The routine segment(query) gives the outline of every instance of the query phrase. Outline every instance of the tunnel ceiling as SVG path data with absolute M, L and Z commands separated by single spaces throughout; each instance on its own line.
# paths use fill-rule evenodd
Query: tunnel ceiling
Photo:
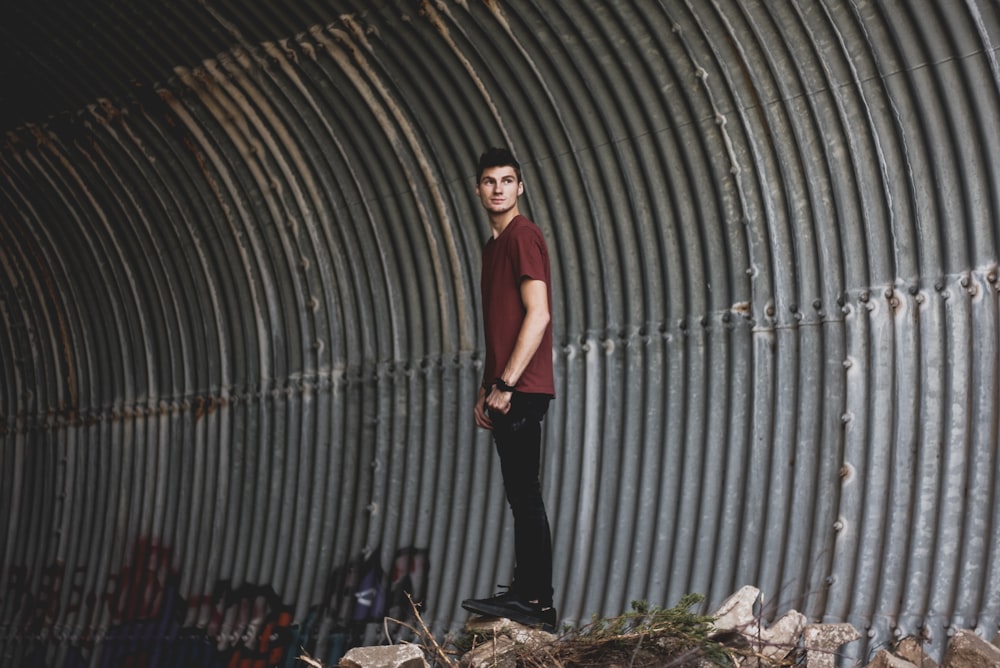
M 102 97 L 123 102 L 141 97 L 140 90 L 169 82 L 177 65 L 194 65 L 229 49 L 238 43 L 257 44 L 295 35 L 308 26 L 328 23 L 343 12 L 376 11 L 390 3 L 358 3 L 358 7 L 333 7 L 332 3 L 287 3 L 281 9 L 264 2 L 247 8 L 244 3 L 209 3 L 196 0 L 138 3 L 114 0 L 73 1 L 49 0 L 39 3 L 15 2 L 6 7 L 0 30 L 0 51 L 5 65 L 5 85 L 0 93 L 0 127 L 11 129 L 27 122 L 41 123 L 53 116 L 72 115 Z
M 1000 226 L 1000 7 L 993 0 L 558 1 L 522 0 L 179 2 L 17 2 L 2 9 L 0 113 L 0 476 L 0 656 L 12 665 L 40 651 L 52 666 L 128 655 L 127 639 L 168 619 L 189 637 L 209 637 L 225 659 L 250 656 L 236 637 L 257 637 L 260 619 L 239 628 L 237 608 L 256 605 L 280 641 L 331 657 L 346 643 L 374 639 L 381 613 L 405 614 L 401 591 L 417 592 L 436 633 L 461 626 L 460 601 L 508 578 L 511 529 L 487 435 L 474 429 L 469 411 L 480 379 L 479 250 L 489 230 L 473 191 L 475 157 L 489 144 L 511 145 L 525 168 L 524 210 L 544 231 L 552 255 L 557 396 L 546 420 L 545 483 L 557 558 L 557 602 L 567 622 L 624 611 L 637 598 L 668 606 L 694 591 L 715 605 L 746 583 L 764 591 L 768 620 L 794 607 L 814 621 L 849 621 L 866 633 L 849 651 L 861 655 L 904 635 L 923 635 L 935 652 L 958 627 L 993 637 L 1000 617 L 1000 359 L 997 261 Z M 385 605 L 362 605 L 362 580 Z

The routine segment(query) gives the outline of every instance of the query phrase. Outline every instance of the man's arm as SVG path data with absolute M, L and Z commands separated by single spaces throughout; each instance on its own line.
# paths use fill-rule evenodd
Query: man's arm
M 520 287 L 521 299 L 525 309 L 525 315 L 514 348 L 501 376 L 502 380 L 510 386 L 516 385 L 524 371 L 537 351 L 542 340 L 551 317 L 549 308 L 547 287 L 545 281 L 534 279 L 523 280 Z M 510 408 L 511 393 L 498 390 L 494 387 L 486 398 L 486 405 L 505 414 Z

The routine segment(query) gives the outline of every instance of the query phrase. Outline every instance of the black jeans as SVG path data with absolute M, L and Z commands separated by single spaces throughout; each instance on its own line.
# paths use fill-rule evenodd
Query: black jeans
M 530 394 L 514 392 L 510 410 L 506 415 L 491 410 L 490 415 L 493 425 L 493 437 L 500 460 L 506 496 L 513 514 L 515 531 L 515 570 L 511 590 L 526 600 L 538 600 L 541 605 L 550 605 L 552 601 L 552 546 L 550 529 L 542 495 L 540 479 L 541 444 L 541 422 L 548 408 L 551 397 L 543 394 Z

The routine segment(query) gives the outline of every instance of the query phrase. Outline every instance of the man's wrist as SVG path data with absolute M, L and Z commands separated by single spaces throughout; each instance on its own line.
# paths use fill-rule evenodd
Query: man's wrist
M 516 386 L 507 384 L 501 377 L 497 377 L 494 382 L 494 386 L 499 390 L 503 392 L 513 392 Z

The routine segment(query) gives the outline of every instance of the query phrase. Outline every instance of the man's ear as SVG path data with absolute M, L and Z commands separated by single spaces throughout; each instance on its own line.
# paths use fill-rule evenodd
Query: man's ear
M 518 185 L 518 190 L 517 192 L 518 196 L 522 195 L 524 191 L 524 182 L 519 180 Z

